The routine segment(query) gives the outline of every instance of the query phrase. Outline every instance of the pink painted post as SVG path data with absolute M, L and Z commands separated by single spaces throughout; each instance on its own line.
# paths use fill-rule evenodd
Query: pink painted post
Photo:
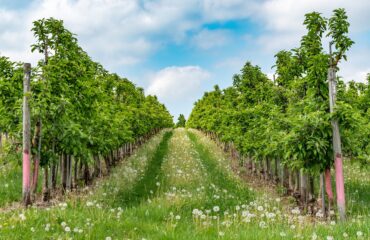
M 336 177 L 337 202 L 338 211 L 340 216 L 340 221 L 345 221 L 346 217 L 345 209 L 344 190 L 344 183 L 342 161 L 341 136 L 340 138 L 339 124 L 338 119 L 331 119 L 331 123 L 333 131 L 333 147 L 335 167 Z M 329 97 L 330 113 L 334 113 L 336 104 L 336 92 L 337 94 L 336 86 L 337 82 L 336 81 L 336 76 L 335 71 L 336 67 L 333 62 L 333 58 L 330 57 L 330 67 L 328 72 L 329 92 Z M 332 55 L 332 49 L 331 51 L 332 41 L 329 48 L 330 56 Z
M 345 195 L 344 184 L 343 167 L 343 163 L 342 158 L 340 154 L 337 154 L 335 159 L 336 179 L 336 186 L 337 198 L 337 202 L 338 208 L 340 213 L 345 212 Z
M 23 191 L 24 193 L 28 191 L 29 191 L 31 184 L 30 178 L 31 178 L 30 174 L 31 164 L 30 159 L 30 155 L 28 151 L 26 149 L 23 153 Z
M 24 92 L 23 101 L 23 160 L 22 168 L 23 172 L 23 203 L 26 207 L 31 204 L 31 197 L 30 195 L 31 191 L 30 187 L 31 183 L 31 164 L 30 160 L 31 144 L 30 133 L 31 135 L 30 116 L 30 109 L 28 101 L 30 90 L 30 83 L 31 65 L 25 62 L 24 67 L 23 94 Z

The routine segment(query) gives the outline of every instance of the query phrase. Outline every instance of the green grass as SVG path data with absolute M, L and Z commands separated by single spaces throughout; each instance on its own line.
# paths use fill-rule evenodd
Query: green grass
M 20 154 L 12 154 L 5 157 L 3 155 L 2 159 L 7 161 L 0 161 L 0 208 L 11 204 L 14 202 L 18 202 L 22 197 L 22 166 L 14 159 L 21 159 Z M 40 193 L 42 189 L 41 184 L 39 184 L 37 190 L 38 193 Z M 40 172 L 39 183 L 41 183 L 42 179 L 42 172 Z
M 17 201 L 21 198 L 22 190 L 21 188 L 22 184 L 22 176 L 21 167 L 17 164 L 5 164 L 1 166 L 0 167 L 0 207 L 2 207 L 11 202 Z
M 148 164 L 146 168 L 143 176 L 140 180 L 136 182 L 133 188 L 128 191 L 122 190 L 117 192 L 115 199 L 116 200 L 110 204 L 113 206 L 121 206 L 130 207 L 134 206 L 139 205 L 146 200 L 152 195 L 156 193 L 159 187 L 155 184 L 159 181 L 158 180 L 163 178 L 161 168 L 163 160 L 168 150 L 168 142 L 172 135 L 172 132 L 166 132 L 163 137 L 163 139 L 159 145 L 152 158 Z
M 257 191 L 250 190 L 249 186 L 236 176 L 230 168 L 228 158 L 215 144 L 198 132 L 193 130 L 176 129 L 173 133 L 169 132 L 158 135 L 142 147 L 132 156 L 117 167 L 108 178 L 96 182 L 94 188 L 86 188 L 84 194 L 77 196 L 72 195 L 65 203 L 60 203 L 49 209 L 34 208 L 0 212 L 0 239 L 105 239 L 109 236 L 113 239 L 290 239 L 310 239 L 314 233 L 318 235 L 318 239 L 325 239 L 329 236 L 342 240 L 344 232 L 349 235 L 348 239 L 357 239 L 357 232 L 361 231 L 363 235 L 362 239 L 369 239 L 369 215 L 358 208 L 345 224 L 322 222 L 312 222 L 310 217 L 285 211 L 280 202 L 273 197 Z M 364 181 L 360 181 L 357 185 L 350 188 L 359 188 Z M 362 178 L 357 177 L 349 180 L 355 182 Z M 358 192 L 359 201 L 365 196 Z M 362 191 L 368 191 L 367 184 Z M 23 214 L 26 219 L 22 220 Z

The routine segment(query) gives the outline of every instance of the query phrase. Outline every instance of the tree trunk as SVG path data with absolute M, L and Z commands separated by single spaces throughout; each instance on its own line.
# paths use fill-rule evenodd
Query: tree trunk
M 65 193 L 67 186 L 67 177 L 68 165 L 67 161 L 68 162 L 67 158 L 68 158 L 67 154 L 63 154 L 62 157 L 61 171 L 62 185 L 62 193 Z
M 55 190 L 56 188 L 57 182 L 58 168 L 58 164 L 53 163 L 52 168 L 52 172 L 51 181 L 52 189 Z
M 104 157 L 106 167 L 107 173 L 108 174 L 110 174 L 110 170 L 111 166 L 109 158 L 109 153 L 108 155 Z
M 89 185 L 90 181 L 90 174 L 89 167 L 87 162 L 85 162 L 84 165 L 84 179 L 85 185 Z
M 320 193 L 321 199 L 321 211 L 324 217 L 326 217 L 326 213 L 325 198 L 325 180 L 324 173 L 320 173 L 320 191 L 321 195 Z
M 295 181 L 294 192 L 299 192 L 299 188 L 300 184 L 299 185 L 300 177 L 300 172 L 297 170 L 293 171 L 295 172 Z
M 35 130 L 34 137 L 32 141 L 32 148 L 36 148 L 38 149 L 36 154 L 32 154 L 33 163 L 33 167 L 32 184 L 32 192 L 34 195 L 37 189 L 38 181 L 39 170 L 39 166 L 41 153 L 41 122 L 40 118 L 39 118 L 36 124 Z
M 43 201 L 45 202 L 49 202 L 50 198 L 50 194 L 49 179 L 49 166 L 45 166 L 44 169 L 44 177 L 43 194 Z
M 293 178 L 294 180 L 293 171 L 292 169 L 289 169 L 288 185 L 289 186 L 288 189 L 291 193 L 292 192 L 294 191 L 294 182 Z
M 78 181 L 78 163 L 79 161 L 78 160 L 80 159 L 76 158 L 75 157 L 74 166 L 74 175 L 73 186 L 76 190 L 77 189 Z
M 280 163 L 279 159 L 275 158 L 275 166 L 274 171 L 275 169 L 274 174 L 274 180 L 277 185 L 279 182 L 279 163 Z
M 332 205 L 333 201 L 333 195 L 332 188 L 331 177 L 330 168 L 327 168 L 325 171 L 325 184 L 326 192 L 328 196 L 329 204 L 329 206 Z
M 301 202 L 305 204 L 306 206 L 307 202 L 307 177 L 302 168 L 300 171 L 300 192 Z
M 94 162 L 94 169 L 93 176 L 94 178 L 98 178 L 101 177 L 101 171 L 100 160 L 99 155 L 95 155 L 93 156 Z

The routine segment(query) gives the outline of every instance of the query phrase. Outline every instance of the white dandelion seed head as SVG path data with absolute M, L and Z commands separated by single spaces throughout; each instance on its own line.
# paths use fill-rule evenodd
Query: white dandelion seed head
M 19 213 L 19 218 L 23 221 L 27 220 L 26 219 L 26 217 L 22 212 L 20 215 Z
M 285 232 L 280 232 L 280 236 L 283 237 L 287 236 Z

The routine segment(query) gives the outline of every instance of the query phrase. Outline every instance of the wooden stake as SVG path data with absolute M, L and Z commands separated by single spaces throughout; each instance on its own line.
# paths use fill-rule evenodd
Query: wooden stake
M 346 217 L 345 210 L 345 197 L 344 186 L 343 167 L 340 132 L 339 131 L 339 124 L 337 119 L 332 119 L 331 123 L 333 132 L 333 146 L 335 167 L 336 179 L 337 206 L 341 221 L 344 221 Z M 329 91 L 330 113 L 334 113 L 335 109 L 336 99 L 336 81 L 335 68 L 333 64 L 332 53 L 332 48 L 331 50 L 332 42 L 329 46 L 330 60 L 330 65 L 328 73 Z
M 31 204 L 31 199 L 30 195 L 31 191 L 31 162 L 30 157 L 31 151 L 30 146 L 31 148 L 31 141 L 30 136 L 31 138 L 30 112 L 29 101 L 30 87 L 31 63 L 25 63 L 23 68 L 24 68 L 23 90 L 24 94 L 23 99 L 23 160 L 22 164 L 23 176 L 23 203 L 25 207 Z

